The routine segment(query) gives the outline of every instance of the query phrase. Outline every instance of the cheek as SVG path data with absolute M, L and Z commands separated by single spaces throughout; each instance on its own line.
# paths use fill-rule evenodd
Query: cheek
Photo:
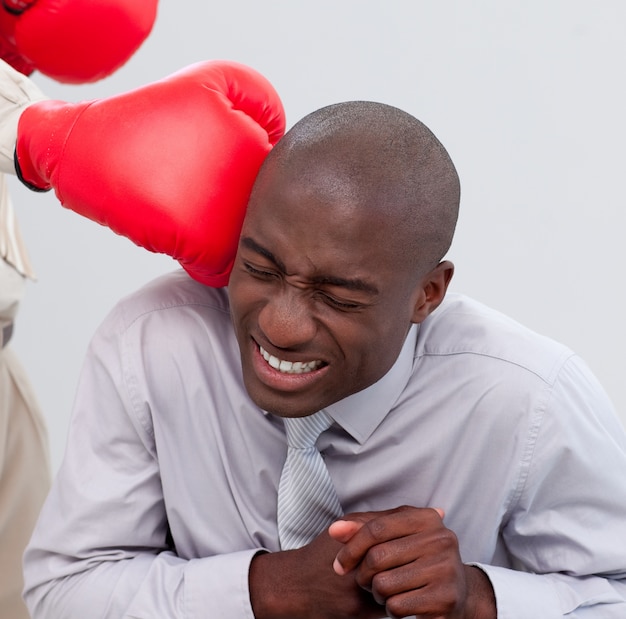
M 363 380 L 375 381 L 381 378 L 392 367 L 400 353 L 411 324 L 409 320 L 398 318 L 394 321 L 379 317 L 379 321 L 363 330 L 359 339 L 355 337 L 352 343 L 351 350 L 355 353 L 355 368 Z
M 228 292 L 230 305 L 231 319 L 235 329 L 238 339 L 241 339 L 245 334 L 255 330 L 256 325 L 259 313 L 266 302 L 266 296 L 263 291 L 255 281 L 245 274 L 240 274 L 231 278 Z
M 232 321 L 236 330 L 240 327 L 239 323 L 245 312 L 245 309 L 249 303 L 249 301 L 246 297 L 246 288 L 240 281 L 239 277 L 231 276 L 228 291 L 231 315 Z
M 229 282 L 228 291 L 230 301 L 231 309 L 234 314 L 241 314 L 244 307 L 250 302 L 251 292 L 253 288 L 246 274 L 242 272 L 242 267 L 236 262 L 235 266 L 231 274 Z
M 335 343 L 341 349 L 346 367 L 352 380 L 365 380 L 378 372 L 377 367 L 381 360 L 381 353 L 385 347 L 383 338 L 376 325 L 368 321 L 360 322 L 352 320 L 336 326 L 333 332 Z

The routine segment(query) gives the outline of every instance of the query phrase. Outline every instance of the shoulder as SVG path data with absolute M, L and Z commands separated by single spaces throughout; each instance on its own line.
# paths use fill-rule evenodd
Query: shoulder
M 420 403 L 429 400 L 423 395 L 429 393 L 440 408 L 445 400 L 449 402 L 457 418 L 465 418 L 464 426 L 474 421 L 474 437 L 483 423 L 488 432 L 501 437 L 524 435 L 535 438 L 540 426 L 546 436 L 577 434 L 580 438 L 603 427 L 625 444 L 626 439 L 610 399 L 591 370 L 580 357 L 567 346 L 534 331 L 505 315 L 463 295 L 451 294 L 420 326 L 415 353 L 410 392 L 405 397 L 420 398 Z
M 213 308 L 217 311 L 228 313 L 229 309 L 228 299 L 225 288 L 213 288 L 200 283 L 193 279 L 182 269 L 177 270 L 161 276 L 151 281 L 133 293 L 122 299 L 119 304 L 128 311 L 139 313 L 176 307 L 199 305 Z
M 175 389 L 171 386 L 181 377 L 197 385 L 213 381 L 212 377 L 237 374 L 240 366 L 237 345 L 230 313 L 227 289 L 209 287 L 194 280 L 182 269 L 157 278 L 120 300 L 101 324 L 90 343 L 88 357 L 90 361 L 97 359 L 108 367 L 111 372 L 126 383 L 137 401 L 147 400 L 161 389 L 165 389 L 161 396 L 164 403 L 172 400 L 172 392 L 184 393 L 184 386 Z
M 550 338 L 535 332 L 502 313 L 466 296 L 454 293 L 447 296 L 441 306 L 422 323 L 416 350 L 416 357 L 434 356 L 439 357 L 459 356 L 472 364 L 517 368 L 525 372 L 529 372 L 546 382 L 552 383 L 562 367 L 575 354 L 570 348 Z
M 158 320 L 182 320 L 184 316 L 201 316 L 203 322 L 209 315 L 230 321 L 230 310 L 226 288 L 211 288 L 192 279 L 184 270 L 181 269 L 158 277 L 120 300 L 113 308 L 102 325 L 106 328 L 114 327 L 118 331 L 127 331 L 139 322 L 145 322 L 159 316 Z

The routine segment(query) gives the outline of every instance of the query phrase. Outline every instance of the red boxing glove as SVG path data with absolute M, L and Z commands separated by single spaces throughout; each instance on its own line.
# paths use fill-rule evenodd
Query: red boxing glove
M 26 76 L 36 70 L 59 82 L 76 84 L 96 81 L 110 75 L 124 64 L 134 53 L 148 36 L 156 18 L 157 0 L 2 0 L 0 7 L 0 57 Z
M 29 187 L 42 191 L 53 187 L 59 200 L 66 207 L 108 227 L 146 249 L 174 257 L 194 279 L 214 287 L 226 285 L 237 248 L 240 230 L 252 185 L 266 155 L 283 134 L 286 125 L 280 98 L 265 77 L 244 65 L 226 61 L 209 61 L 193 65 L 159 81 L 115 97 L 88 102 L 74 103 L 46 100 L 29 105 L 19 118 L 15 165 L 19 176 Z

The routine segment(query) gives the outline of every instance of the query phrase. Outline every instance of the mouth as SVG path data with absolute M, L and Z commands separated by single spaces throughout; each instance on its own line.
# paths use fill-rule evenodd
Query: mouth
M 325 364 L 320 360 L 302 361 L 291 362 L 286 360 L 282 360 L 268 353 L 263 347 L 259 345 L 259 351 L 264 360 L 274 369 L 283 374 L 306 374 L 315 371 Z

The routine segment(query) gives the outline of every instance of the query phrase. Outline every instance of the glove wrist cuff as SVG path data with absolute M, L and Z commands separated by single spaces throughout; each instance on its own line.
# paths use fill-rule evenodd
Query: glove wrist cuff
M 20 182 L 29 189 L 36 192 L 43 193 L 50 191 L 51 187 L 44 188 L 38 187 L 30 183 L 24 178 L 19 162 L 17 155 L 17 149 L 14 152 L 14 163 L 16 175 Z

